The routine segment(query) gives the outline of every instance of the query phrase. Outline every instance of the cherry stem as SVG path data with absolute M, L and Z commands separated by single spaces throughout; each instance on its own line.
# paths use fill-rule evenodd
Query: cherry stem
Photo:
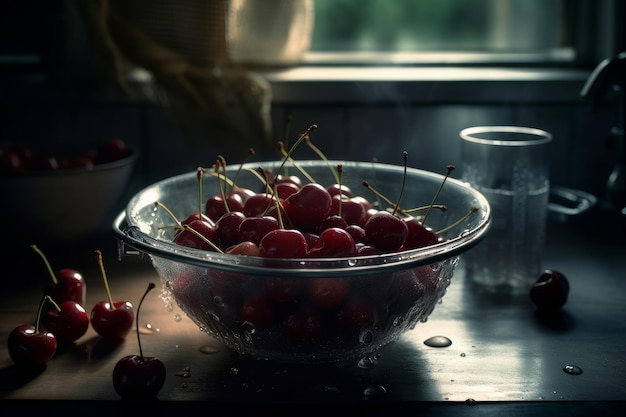
M 305 132 L 300 135 L 296 142 L 285 155 L 285 156 L 277 172 L 277 176 L 281 171 L 285 164 L 289 160 L 295 163 L 291 158 L 292 154 L 295 150 L 301 143 L 309 133 L 317 129 L 317 125 L 313 124 L 307 128 Z M 300 169 L 304 174 L 306 173 L 299 168 Z M 311 182 L 315 182 L 311 178 Z M 307 176 L 308 178 L 308 173 Z
M 57 312 L 61 312 L 61 309 L 59 305 L 48 295 L 46 295 L 47 300 L 52 304 Z
M 39 254 L 42 259 L 49 273 L 54 284 L 54 285 L 58 285 L 58 281 L 54 272 L 47 258 L 43 252 L 35 245 L 34 244 L 30 246 L 35 252 Z
M 401 188 L 396 204 L 394 206 L 392 214 L 395 215 L 398 210 L 400 206 L 400 202 L 403 196 L 406 180 L 407 166 L 408 152 L 404 150 L 403 155 L 403 160 L 404 170 Z
M 136 317 L 136 330 L 141 362 L 142 360 L 143 362 L 144 358 L 140 337 L 139 324 L 139 313 L 143 302 L 147 294 L 154 288 L 155 288 L 155 284 L 151 282 L 150 282 L 139 303 L 137 308 Z
M 198 214 L 201 219 L 202 216 L 202 205 L 203 201 L 202 192 L 202 183 L 203 171 L 201 167 L 198 167 L 197 170 L 196 175 L 198 183 Z
M 223 253 L 223 251 L 217 246 L 203 235 L 199 232 L 188 225 L 182 225 L 181 228 L 191 233 L 192 233 L 211 246 L 216 252 Z
M 343 169 L 343 165 L 338 163 L 337 168 L 337 181 L 339 188 L 339 199 L 338 210 L 338 214 L 341 218 L 342 212 L 343 198 L 342 187 Z
M 285 161 L 288 161 L 294 165 L 302 175 L 306 177 L 309 182 L 316 182 L 312 176 L 299 164 L 290 156 L 291 152 L 289 153 L 285 150 L 284 143 L 279 141 L 278 146 L 280 151 L 283 156 Z M 283 165 L 280 166 L 283 168 L 284 163 L 283 161 Z M 282 172 L 286 172 L 286 169 L 285 170 Z
M 450 175 L 451 173 L 455 168 L 453 165 L 448 165 L 446 174 L 438 189 L 431 202 L 421 222 L 423 226 L 430 212 L 431 207 L 435 204 L 435 202 L 439 195 L 446 181 Z
M 371 186 L 367 180 L 363 180 L 362 185 L 364 186 L 375 195 L 378 199 L 382 199 L 384 202 L 388 204 L 388 206 L 393 208 L 394 212 L 400 212 L 401 214 L 405 214 L 404 210 L 399 207 L 385 196 L 377 190 L 372 186 Z
M 50 297 L 51 296 L 45 295 L 42 299 L 38 308 L 35 325 L 35 333 L 39 333 L 39 329 L 41 317 L 43 311 L 43 307 L 47 301 L 52 301 Z
M 255 152 L 253 148 L 249 148 L 249 152 L 245 159 L 244 160 L 239 166 L 233 178 L 231 186 L 231 190 L 235 190 L 239 175 L 244 165 L 249 159 L 255 155 Z
M 328 160 L 324 153 L 315 145 L 312 142 L 309 135 L 306 135 L 304 139 L 306 143 L 323 161 L 327 162 L 327 164 L 331 172 L 334 177 L 336 182 L 339 183 L 339 179 L 338 174 L 328 162 Z
M 448 231 L 457 226 L 471 215 L 476 212 L 478 211 L 478 207 L 472 206 L 468 212 L 462 217 L 453 223 L 440 230 L 434 233 L 437 235 L 439 235 Z
M 155 206 L 159 207 L 165 210 L 168 215 L 173 219 L 176 224 L 177 229 L 178 228 L 182 228 L 182 224 L 169 208 L 162 203 L 158 201 L 155 201 Z
M 108 281 L 105 270 L 102 257 L 102 253 L 99 249 L 95 251 L 96 260 L 100 268 L 104 283 L 105 288 L 110 304 L 110 308 L 114 310 L 114 303 L 109 286 Z
M 285 132 L 283 140 L 283 143 L 288 146 L 289 142 L 289 137 L 291 130 L 293 116 L 292 115 L 288 115 L 285 127 Z M 284 173 L 285 171 L 285 175 L 288 175 L 288 170 L 286 166 Z
M 228 205 L 227 199 L 224 188 L 224 182 L 220 181 L 220 177 L 218 177 L 218 183 L 220 191 L 226 212 L 230 212 L 230 209 Z M 222 173 L 225 179 L 226 177 L 226 161 L 224 157 L 218 154 L 216 165 L 216 171 L 222 168 Z

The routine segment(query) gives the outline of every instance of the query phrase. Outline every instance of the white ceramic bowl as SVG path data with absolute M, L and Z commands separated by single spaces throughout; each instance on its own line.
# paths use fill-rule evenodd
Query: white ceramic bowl
M 185 247 L 172 243 L 173 229 L 165 226 L 173 224 L 172 218 L 154 203 L 158 201 L 167 207 L 181 220 L 198 210 L 198 185 L 195 171 L 157 182 L 136 194 L 113 224 L 123 252 L 133 249 L 148 254 L 164 285 L 166 303 L 175 303 L 205 331 L 238 352 L 259 359 L 298 363 L 315 363 L 339 361 L 363 356 L 394 340 L 427 318 L 445 293 L 460 255 L 479 242 L 487 231 L 490 223 L 490 207 L 483 195 L 464 183 L 449 177 L 436 201 L 449 207 L 447 211 L 432 210 L 426 223 L 436 231 L 465 216 L 472 205 L 478 210 L 443 236 L 445 240 L 435 245 L 407 251 L 360 257 L 334 258 L 272 259 L 255 256 L 231 255 Z M 364 179 L 388 197 L 399 196 L 404 167 L 360 162 L 330 161 L 330 165 L 343 164 L 343 184 L 372 201 L 376 199 L 361 185 Z M 429 204 L 443 180 L 443 175 L 409 168 L 401 207 L 408 208 Z M 319 285 L 320 280 L 344 289 L 344 295 L 332 305 L 317 305 L 311 294 L 311 285 Z M 318 183 L 329 186 L 334 181 L 326 162 L 318 161 L 299 162 Z M 216 178 L 204 175 L 202 202 L 218 191 Z M 243 170 L 237 185 L 257 190 L 261 182 L 253 175 Z M 247 163 L 250 168 L 262 167 L 277 170 L 279 162 Z M 268 320 L 255 322 L 248 320 L 250 309 Z M 238 167 L 230 166 L 227 173 L 231 179 Z
M 4 220 L 4 230 L 22 241 L 31 243 L 50 242 L 60 242 L 84 237 L 102 227 L 104 222 L 113 218 L 127 188 L 137 156 L 136 151 L 132 151 L 131 155 L 119 160 L 95 165 L 90 168 L 78 168 L 24 172 L 0 176 L 0 193 L 3 197 L 3 202 L 0 208 L 0 214 Z

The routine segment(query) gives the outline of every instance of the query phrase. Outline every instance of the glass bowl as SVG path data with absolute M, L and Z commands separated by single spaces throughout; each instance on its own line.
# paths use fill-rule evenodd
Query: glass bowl
M 172 242 L 174 232 L 172 214 L 181 220 L 200 209 L 211 195 L 220 193 L 216 176 L 203 175 L 200 188 L 196 171 L 164 179 L 140 191 L 129 201 L 125 211 L 118 216 L 113 226 L 123 254 L 130 249 L 148 254 L 163 284 L 165 302 L 176 303 L 201 329 L 241 354 L 259 359 L 288 363 L 326 363 L 365 357 L 426 320 L 445 293 L 461 254 L 480 242 L 488 230 L 490 222 L 490 207 L 483 195 L 465 183 L 439 174 L 412 168 L 406 168 L 406 180 L 403 187 L 404 167 L 370 162 L 346 161 L 303 161 L 298 162 L 315 182 L 326 187 L 336 182 L 330 168 L 341 164 L 343 171 L 341 183 L 376 206 L 378 199 L 372 189 L 394 202 L 402 194 L 400 205 L 402 209 L 429 205 L 440 190 L 435 203 L 447 206 L 446 210 L 431 209 L 425 224 L 436 231 L 463 219 L 460 223 L 441 235 L 439 243 L 416 249 L 375 255 L 332 258 L 270 259 L 266 257 L 235 255 L 180 246 Z M 280 161 L 243 164 L 236 185 L 259 192 L 264 190 L 260 179 L 247 170 L 256 171 L 259 167 L 276 173 L 280 166 Z M 295 166 L 288 162 L 280 173 L 286 175 L 301 175 Z M 240 166 L 229 166 L 226 176 L 233 179 Z M 465 217 L 472 206 L 476 212 Z M 381 201 L 379 209 L 385 209 L 387 204 Z

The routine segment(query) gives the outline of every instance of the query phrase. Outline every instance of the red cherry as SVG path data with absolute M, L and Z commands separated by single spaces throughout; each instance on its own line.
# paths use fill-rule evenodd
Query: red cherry
M 366 217 L 366 210 L 362 203 L 356 200 L 344 198 L 341 201 L 339 195 L 333 197 L 331 214 L 340 215 L 345 220 L 348 225 L 355 225 L 364 226 Z
M 89 327 L 90 320 L 88 314 L 82 306 L 73 301 L 66 301 L 60 304 L 60 305 L 51 300 L 55 308 L 44 313 L 41 318 L 42 328 L 54 334 L 59 343 L 68 344 L 72 344 L 86 333 Z
M 361 296 L 354 296 L 347 300 L 338 312 L 337 319 L 337 324 L 338 328 L 351 332 L 358 332 L 365 328 L 371 327 L 376 322 L 376 315 L 375 310 L 371 302 Z
M 50 297 L 45 296 L 40 303 L 35 326 L 28 324 L 23 324 L 14 328 L 9 335 L 7 341 L 7 346 L 9 355 L 15 364 L 19 366 L 34 367 L 45 366 L 55 354 L 57 347 L 57 340 L 53 333 L 40 329 L 40 321 L 44 305 Z
M 330 215 L 323 220 L 317 227 L 316 230 L 320 233 L 326 229 L 335 227 L 336 228 L 345 229 L 348 225 L 344 218 L 338 215 Z
M 251 256 L 260 256 L 260 252 L 257 244 L 253 242 L 249 241 L 241 241 L 243 242 L 231 246 L 226 249 L 224 253 L 236 255 Z
M 356 248 L 354 240 L 350 234 L 343 229 L 332 227 L 323 231 L 320 235 L 320 239 L 309 251 L 309 257 L 348 257 L 356 255 Z
M 331 309 L 337 307 L 342 303 L 349 291 L 349 282 L 347 278 L 313 278 L 308 281 L 308 292 L 311 302 L 316 306 L 326 309 Z
M 289 218 L 295 226 L 304 230 L 312 230 L 325 218 L 329 215 L 331 209 L 332 199 L 327 190 L 319 184 L 315 183 L 310 183 L 305 185 L 297 192 L 288 197 L 285 201 L 286 202 L 285 209 Z
M 130 149 L 124 140 L 117 138 L 112 138 L 104 141 L 99 147 L 96 153 L 98 159 L 97 162 L 100 163 L 104 163 L 116 161 L 125 158 L 129 156 L 131 152 Z
M 109 299 L 100 301 L 94 305 L 91 311 L 90 321 L 93 328 L 102 338 L 114 341 L 123 341 L 130 331 L 134 322 L 134 313 L 132 304 L 127 301 L 120 301 L 114 302 L 111 294 L 102 259 L 102 253 L 98 250 L 95 251 L 97 263 L 99 264 L 107 293 Z
M 370 217 L 366 223 L 364 228 L 367 240 L 370 244 L 384 252 L 392 252 L 401 248 L 405 241 L 408 233 L 408 228 L 405 222 L 400 218 L 386 211 L 380 211 Z
M 117 362 L 113 370 L 113 374 L 112 379 L 115 391 L 124 399 L 138 400 L 145 399 L 152 399 L 159 393 L 165 382 L 166 378 L 166 369 L 162 361 L 155 357 L 144 356 L 141 344 L 139 328 L 137 325 L 137 337 L 139 348 L 139 355 L 129 355 L 122 358 Z M 139 323 L 139 312 L 144 299 L 148 292 L 156 286 L 151 282 L 139 303 L 137 310 L 136 322 Z
M 267 327 L 273 324 L 275 320 L 274 308 L 271 301 L 266 296 L 259 294 L 255 294 L 244 299 L 241 309 L 241 316 L 242 320 L 250 323 L 258 328 Z
M 330 195 L 333 197 L 341 195 L 345 196 L 349 198 L 353 197 L 353 193 L 351 189 L 347 186 L 343 184 L 341 186 L 338 184 L 334 184 L 326 188 Z
M 214 248 L 218 241 L 218 233 L 215 226 L 210 222 L 202 220 L 194 220 L 187 224 L 185 228 L 178 231 L 173 238 L 173 242 L 179 245 L 187 247 L 205 250 L 215 250 Z M 199 233 L 203 237 L 198 236 Z
M 276 201 L 271 194 L 259 193 L 252 196 L 247 199 L 242 210 L 243 214 L 247 217 L 256 217 L 265 214 L 269 208 L 276 206 Z
M 264 236 L 259 245 L 259 248 L 261 256 L 271 258 L 303 258 L 307 257 L 307 242 L 302 232 L 294 229 L 278 229 L 269 232 Z
M 9 335 L 7 341 L 8 352 L 11 358 L 16 365 L 25 366 L 39 366 L 47 364 L 56 352 L 57 346 L 57 341 L 55 337 L 51 332 L 38 330 L 35 326 L 28 324 L 22 324 L 13 329 Z
M 362 227 L 358 225 L 352 224 L 353 225 L 348 225 L 345 229 L 352 237 L 356 244 L 357 243 L 364 243 L 366 242 L 366 238 L 365 231 Z
M 310 306 L 304 305 L 297 310 L 286 317 L 284 324 L 285 333 L 291 338 L 297 340 L 308 340 L 316 338 L 321 334 L 322 322 L 320 315 Z
M 275 187 L 276 194 L 279 198 L 284 199 L 297 192 L 300 190 L 300 187 L 292 182 L 278 182 Z
M 230 246 L 238 243 L 242 241 L 239 230 L 240 225 L 246 218 L 244 214 L 240 211 L 231 211 L 223 215 L 217 220 L 216 225 L 217 234 L 221 243 L 225 246 Z
M 225 201 L 221 195 L 214 195 L 208 198 L 205 204 L 205 213 L 212 221 L 217 222 L 222 216 L 228 212 L 243 212 L 244 202 L 242 196 L 236 193 L 234 193 L 227 196 Z
M 530 293 L 531 300 L 540 310 L 558 310 L 566 303 L 568 298 L 570 287 L 569 283 L 565 275 L 558 271 L 554 270 L 545 270 L 540 275 L 535 283 L 531 286 Z
M 404 219 L 408 229 L 406 240 L 402 248 L 404 250 L 414 249 L 437 244 L 439 241 L 437 236 L 432 229 L 423 225 L 414 217 Z
M 86 300 L 86 283 L 80 272 L 70 268 L 65 268 L 58 270 L 55 274 L 45 254 L 35 245 L 30 246 L 42 258 L 51 279 L 44 289 L 44 295 L 49 295 L 55 302 L 60 303 L 67 301 L 72 301 L 84 307 Z
M 268 216 L 261 217 L 245 217 L 239 226 L 239 237 L 241 241 L 250 241 L 255 243 L 258 245 L 263 237 L 268 233 L 273 230 L 279 229 L 280 225 L 276 218 Z

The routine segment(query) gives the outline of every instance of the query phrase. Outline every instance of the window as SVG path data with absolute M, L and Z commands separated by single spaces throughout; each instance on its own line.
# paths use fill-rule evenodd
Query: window
M 619 0 L 600 0 L 589 2 L 582 0 L 315 0 L 315 23 L 308 61 L 320 63 L 344 61 L 412 63 L 527 63 L 574 63 L 593 62 L 619 52 L 614 33 L 620 20 L 617 16 L 623 16 L 623 6 Z

